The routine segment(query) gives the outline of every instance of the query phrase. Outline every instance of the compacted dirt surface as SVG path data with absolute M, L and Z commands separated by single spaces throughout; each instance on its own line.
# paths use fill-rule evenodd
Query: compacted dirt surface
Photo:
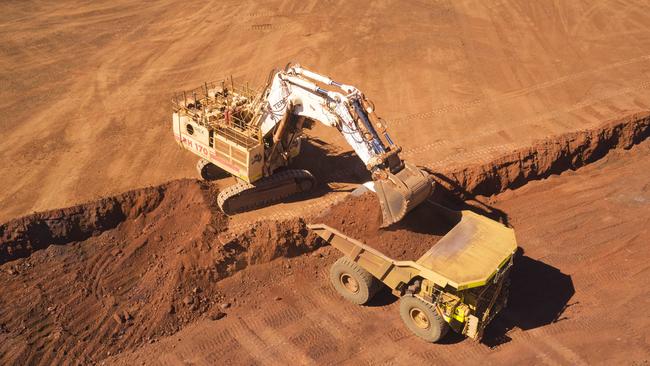
M 649 303 L 650 153 L 650 5 L 642 1 L 378 1 L 233 1 L 69 1 L 7 1 L 0 3 L 0 175 L 0 365 L 19 365 L 412 364 L 617 364 L 646 365 L 650 362 Z M 402 151 L 399 156 L 431 173 L 436 185 L 431 200 L 455 209 L 470 209 L 513 227 L 519 244 L 508 307 L 493 321 L 480 344 L 450 333 L 440 344 L 426 344 L 408 332 L 398 316 L 399 301 L 385 289 L 364 308 L 345 302 L 328 284 L 329 265 L 341 256 L 307 229 L 308 223 L 325 223 L 397 259 L 416 260 L 451 228 L 434 205 L 423 203 L 396 225 L 383 230 L 376 197 L 348 195 L 370 175 L 336 130 L 315 123 L 294 166 L 312 171 L 320 184 L 314 194 L 229 217 L 216 210 L 215 194 L 234 179 L 225 177 L 210 183 L 193 180 L 196 157 L 175 145 L 171 129 L 171 93 L 232 75 L 260 86 L 272 69 L 291 61 L 359 88 L 372 100 Z
M 104 196 L 180 178 L 194 177 L 195 156 L 176 147 L 171 131 L 171 94 L 231 75 L 261 86 L 272 68 L 294 61 L 342 82 L 357 86 L 376 104 L 377 114 L 387 120 L 392 138 L 404 148 L 403 156 L 414 164 L 427 165 L 436 170 L 484 161 L 547 136 L 591 128 L 629 113 L 650 109 L 650 29 L 650 4 L 644 1 L 537 1 L 519 0 L 415 1 L 273 0 L 269 1 L 207 0 L 145 2 L 132 0 L 90 2 L 81 0 L 51 1 L 1 1 L 0 10 L 0 127 L 3 132 L 0 147 L 0 222 L 37 211 L 70 206 Z M 332 170 L 317 175 L 319 181 L 348 182 L 359 160 L 341 158 Z M 350 151 L 337 131 L 318 125 L 311 134 L 325 141 L 332 151 Z M 329 158 L 323 149 L 318 149 L 317 160 Z

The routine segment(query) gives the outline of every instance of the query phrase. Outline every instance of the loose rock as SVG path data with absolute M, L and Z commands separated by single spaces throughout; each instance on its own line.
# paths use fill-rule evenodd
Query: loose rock
M 220 311 L 216 311 L 210 315 L 210 319 L 215 321 L 221 319 L 227 315 L 226 313 Z

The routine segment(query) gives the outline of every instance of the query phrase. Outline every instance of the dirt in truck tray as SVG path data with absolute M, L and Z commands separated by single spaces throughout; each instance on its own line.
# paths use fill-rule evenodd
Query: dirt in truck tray
M 387 228 L 381 228 L 382 217 L 379 202 L 374 193 L 368 193 L 355 197 L 351 197 L 336 205 L 326 214 L 322 222 L 378 250 L 389 257 L 399 260 L 416 260 L 441 239 L 452 227 L 448 220 L 444 217 L 431 205 L 424 203 L 407 214 L 403 220 Z

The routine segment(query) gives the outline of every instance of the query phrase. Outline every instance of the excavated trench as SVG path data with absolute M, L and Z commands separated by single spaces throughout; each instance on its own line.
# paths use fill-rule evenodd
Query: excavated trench
M 414 210 L 404 221 L 390 231 L 379 231 L 379 213 L 375 197 L 362 196 L 336 204 L 325 217 L 298 218 L 284 221 L 259 221 L 235 235 L 229 232 L 228 219 L 217 210 L 213 200 L 216 196 L 209 185 L 193 180 L 178 180 L 155 187 L 139 189 L 77 206 L 32 214 L 0 225 L 0 281 L 7 284 L 0 297 L 0 341 L 12 343 L 12 354 L 0 353 L 0 359 L 29 362 L 46 360 L 45 351 L 55 349 L 82 361 L 96 361 L 108 354 L 134 348 L 157 337 L 175 333 L 186 324 L 201 316 L 219 317 L 222 309 L 219 305 L 230 297 L 219 288 L 219 281 L 251 265 L 268 262 L 276 258 L 297 256 L 315 249 L 321 244 L 306 228 L 306 221 L 324 222 L 363 241 L 375 243 L 389 255 L 402 259 L 415 259 L 438 240 L 449 227 L 429 225 L 431 212 L 427 208 Z M 647 138 L 650 133 L 650 114 L 645 113 L 608 123 L 597 129 L 581 131 L 550 138 L 497 158 L 486 164 L 471 165 L 461 170 L 434 172 L 439 188 L 436 193 L 439 198 L 460 201 L 477 195 L 488 196 L 523 185 L 527 182 L 581 167 L 603 157 L 612 149 L 627 149 Z
M 489 196 L 520 187 L 530 181 L 540 179 L 569 170 L 574 170 L 602 158 L 612 149 L 628 149 L 650 136 L 650 112 L 607 123 L 596 129 L 574 132 L 542 140 L 529 147 L 500 156 L 488 163 L 471 165 L 459 170 L 437 172 L 431 171 L 436 181 L 445 193 L 464 199 L 479 195 Z M 32 252 L 50 246 L 82 241 L 108 230 L 115 229 L 121 223 L 148 214 L 159 206 L 166 196 L 173 195 L 190 185 L 198 185 L 206 193 L 210 188 L 194 181 L 176 181 L 159 186 L 133 190 L 122 194 L 67 208 L 41 212 L 12 220 L 0 226 L 0 264 L 17 258 L 29 256 Z M 236 238 L 233 242 L 249 243 L 260 231 L 274 231 L 266 236 L 282 235 L 283 228 L 269 229 L 268 224 L 259 224 L 259 228 L 253 227 Z M 206 198 L 206 206 L 214 213 L 213 219 L 221 223 L 220 229 L 211 224 L 209 231 L 217 232 L 227 228 L 226 219 L 217 212 L 212 198 Z M 294 249 L 276 249 L 272 255 L 254 255 L 255 258 L 273 258 L 286 254 L 296 255 L 305 243 L 299 239 Z M 298 219 L 294 224 L 287 226 L 284 230 L 302 237 L 306 235 L 305 224 Z M 361 205 L 375 205 L 371 200 L 359 200 Z M 363 209 L 351 215 L 368 214 Z M 368 230 L 377 230 L 378 226 L 372 225 Z
M 515 189 L 530 181 L 540 179 L 569 170 L 574 170 L 602 158 L 612 149 L 628 149 L 646 139 L 650 134 L 650 112 L 636 114 L 617 120 L 606 123 L 597 128 L 569 133 L 548 138 L 535 143 L 531 146 L 500 156 L 486 164 L 470 165 L 462 169 L 443 172 L 430 172 L 439 178 L 439 182 L 461 197 L 477 195 L 488 196 L 500 193 L 508 189 Z

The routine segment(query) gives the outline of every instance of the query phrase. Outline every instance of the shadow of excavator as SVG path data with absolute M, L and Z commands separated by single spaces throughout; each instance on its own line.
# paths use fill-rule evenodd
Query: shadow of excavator
M 309 170 L 316 178 L 320 186 L 325 186 L 331 183 L 358 183 L 371 180 L 370 174 L 360 159 L 353 151 L 337 152 L 332 145 L 318 138 L 311 137 L 302 141 L 300 155 L 294 158 L 290 168 Z
M 311 137 L 302 141 L 300 154 L 290 163 L 289 169 L 302 169 L 307 170 L 316 178 L 316 187 L 308 192 L 294 195 L 286 198 L 279 202 L 272 202 L 262 207 L 274 205 L 280 203 L 286 203 L 297 202 L 313 198 L 321 197 L 330 192 L 336 191 L 341 192 L 351 192 L 355 187 L 354 185 L 371 180 L 370 174 L 362 162 L 353 151 L 349 151 L 341 153 L 334 150 L 333 146 L 317 138 Z

